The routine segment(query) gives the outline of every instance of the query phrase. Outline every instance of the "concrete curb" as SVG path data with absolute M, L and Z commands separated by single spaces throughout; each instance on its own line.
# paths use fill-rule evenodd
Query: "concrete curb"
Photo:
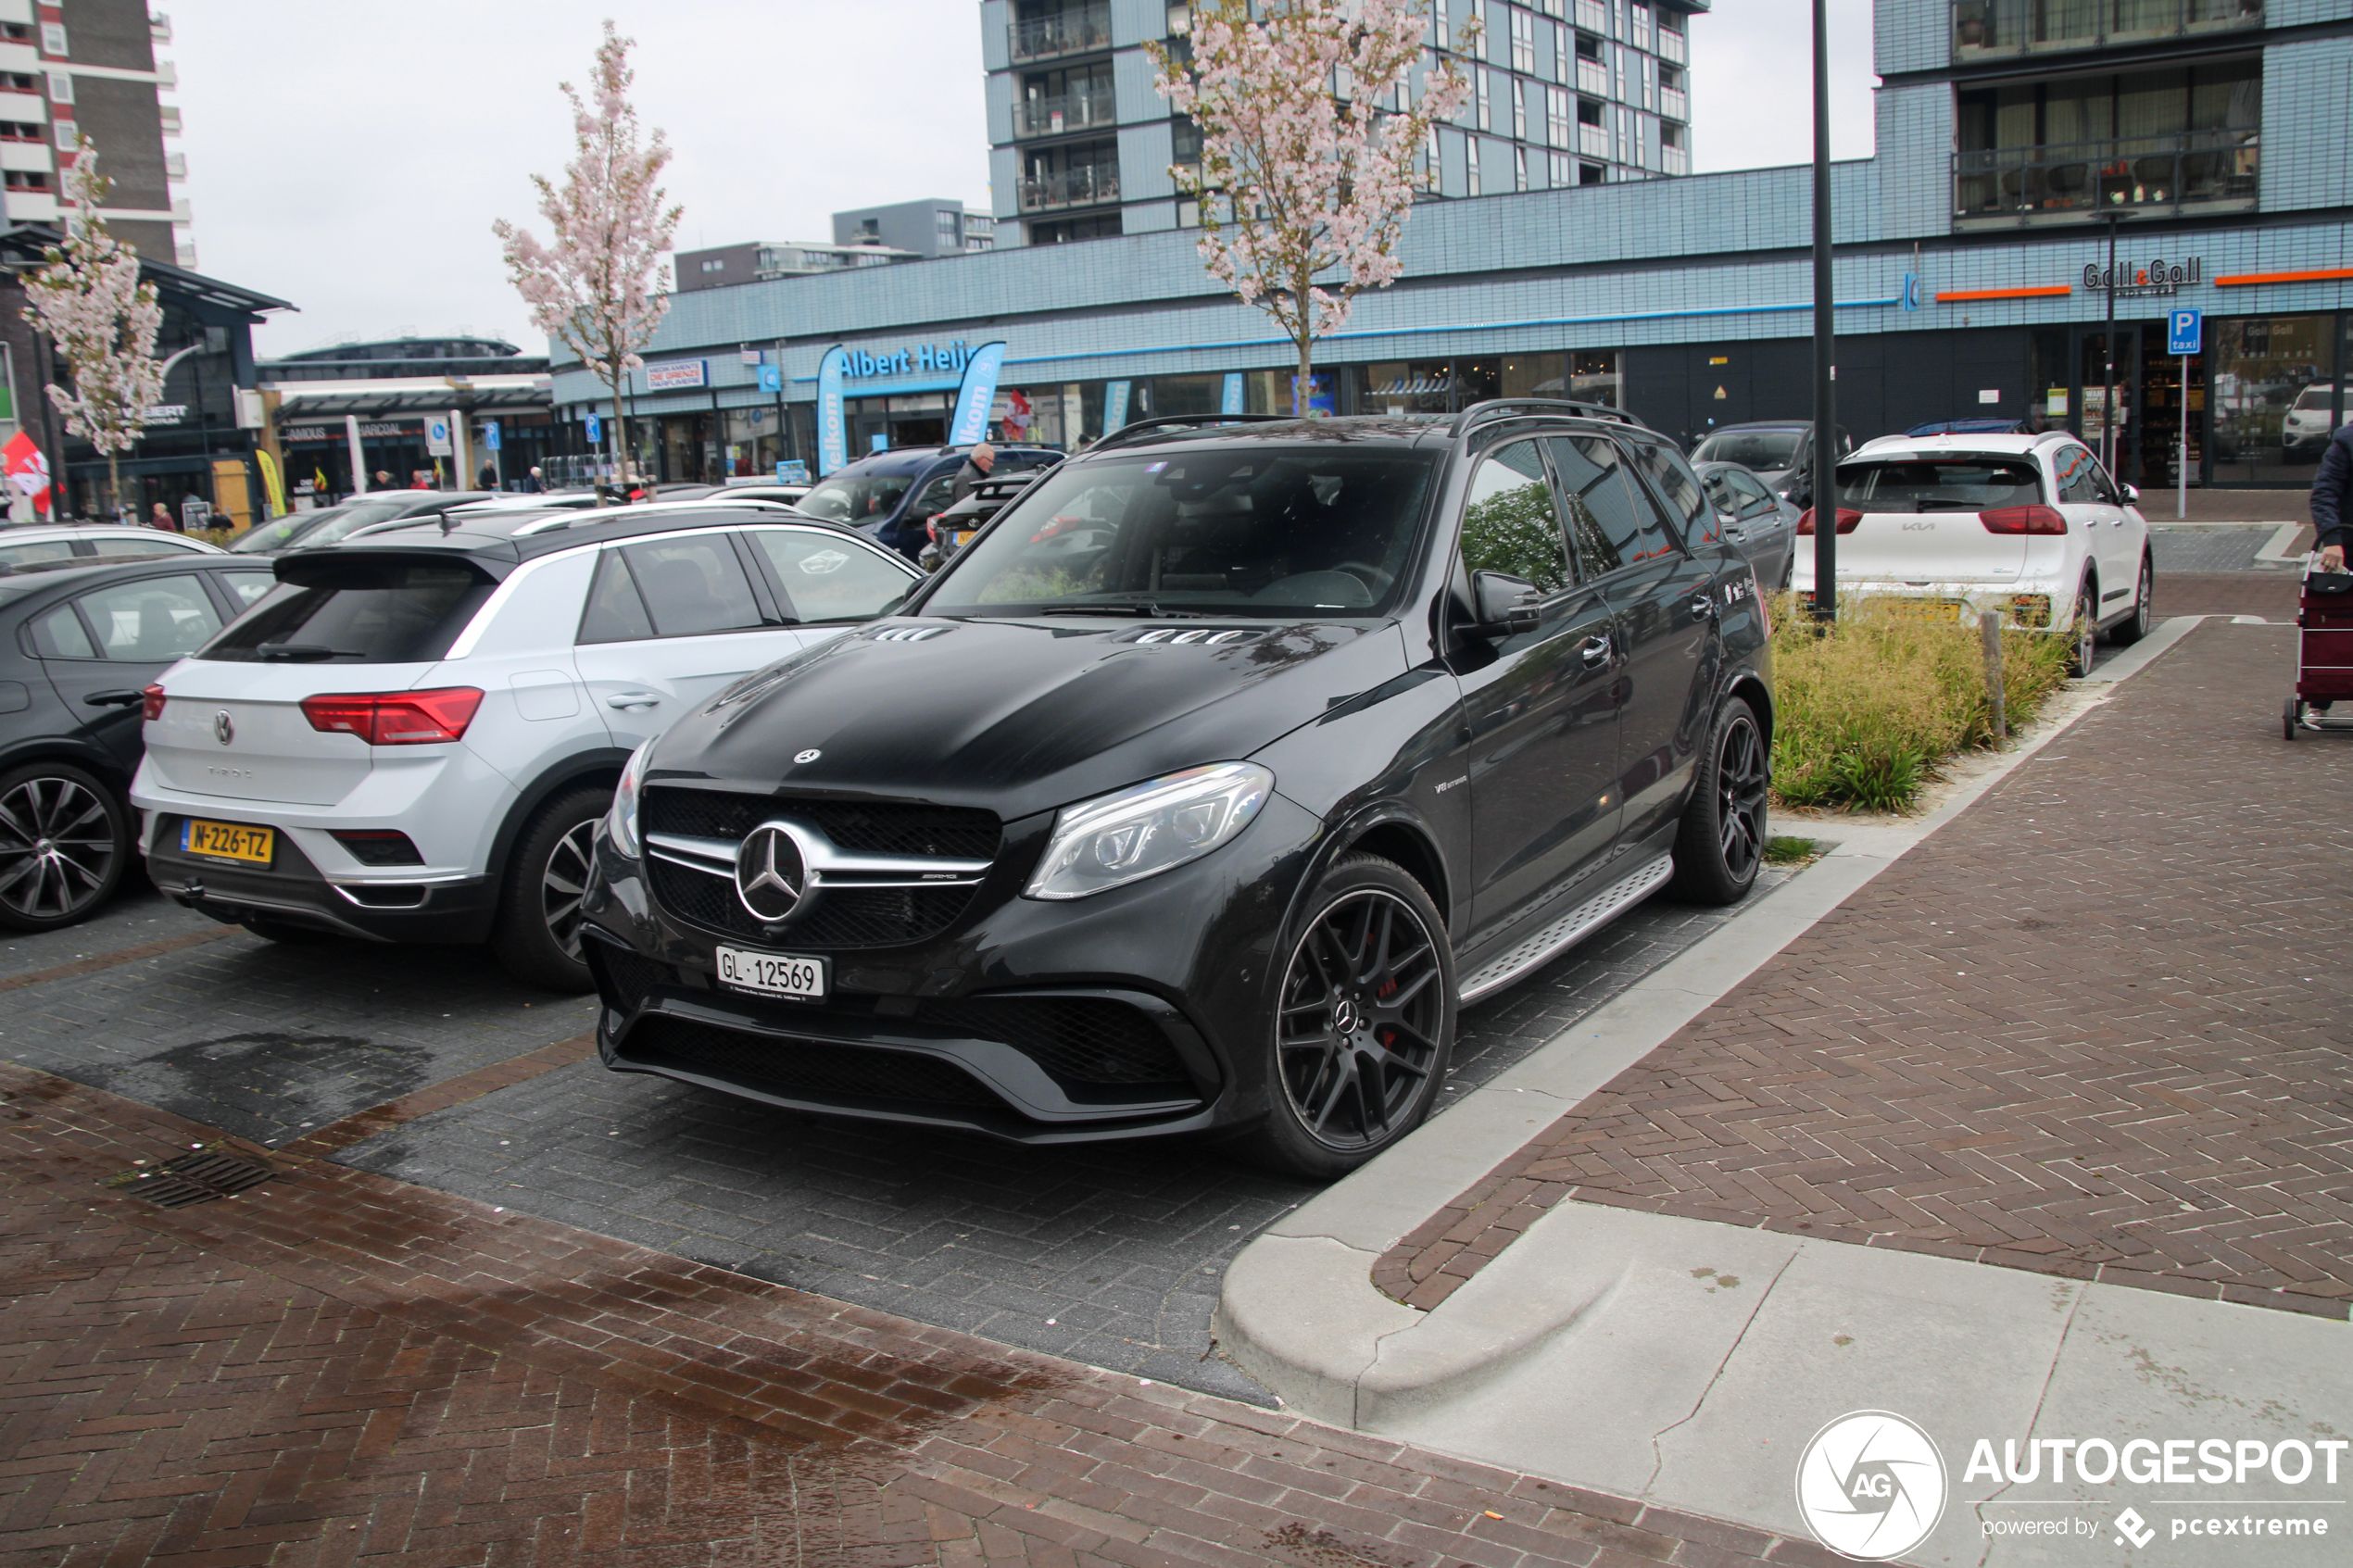
M 1371 1284 L 1370 1268 L 1391 1246 L 1527 1143 L 1537 1132 L 1658 1047 L 1912 848 L 1940 829 L 2209 617 L 2173 618 L 2074 684 L 2060 711 L 2021 744 L 1951 791 L 1936 809 L 1913 823 L 1846 827 L 1822 859 L 1431 1121 L 1379 1159 L 1281 1217 L 1236 1258 L 1225 1279 L 1213 1325 L 1222 1352 L 1293 1409 L 1327 1423 L 1359 1428 L 1381 1413 L 1442 1398 L 1440 1386 L 1453 1378 L 1505 1376 L 1514 1355 L 1566 1328 L 1599 1298 L 1592 1292 L 1544 1290 L 1532 1318 L 1511 1312 L 1490 1325 L 1497 1336 L 1483 1355 L 1409 1353 L 1397 1337 L 1420 1334 L 1434 1317 L 1388 1298 Z

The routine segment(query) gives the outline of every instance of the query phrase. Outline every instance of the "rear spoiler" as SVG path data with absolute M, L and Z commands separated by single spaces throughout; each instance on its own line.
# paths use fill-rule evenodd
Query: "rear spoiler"
M 310 551 L 297 551 L 275 558 L 274 571 L 279 581 L 305 587 L 366 589 L 412 585 L 422 574 L 461 572 L 484 584 L 496 584 L 511 570 L 513 563 L 484 560 L 473 553 L 427 547 L 376 546 L 359 548 L 333 545 Z

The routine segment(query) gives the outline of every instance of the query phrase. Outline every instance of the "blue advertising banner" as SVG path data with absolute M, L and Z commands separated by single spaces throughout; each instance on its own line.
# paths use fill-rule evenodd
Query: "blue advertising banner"
M 846 349 L 837 344 L 826 350 L 818 368 L 816 410 L 817 470 L 821 477 L 844 466 L 848 459 L 842 383 L 848 358 Z
M 949 445 L 964 445 L 979 443 L 986 435 L 1006 346 L 1000 340 L 985 344 L 971 355 L 965 365 L 948 438 Z
M 1221 406 L 1220 412 L 1224 414 L 1239 414 L 1246 411 L 1244 378 L 1242 372 L 1227 372 L 1223 379 Z
M 1103 434 L 1108 435 L 1126 424 L 1131 383 L 1122 380 L 1106 383 L 1104 400 Z

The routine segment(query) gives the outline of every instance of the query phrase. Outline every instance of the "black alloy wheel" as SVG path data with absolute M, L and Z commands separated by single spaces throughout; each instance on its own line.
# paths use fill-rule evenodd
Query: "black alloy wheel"
M 1451 1051 L 1456 1009 L 1452 958 L 1436 909 L 1420 885 L 1391 862 L 1361 854 L 1339 861 L 1317 888 L 1305 928 L 1296 941 L 1277 997 L 1272 1047 L 1280 1097 L 1259 1142 L 1269 1161 L 1296 1173 L 1321 1178 L 1343 1174 L 1403 1137 L 1423 1120 L 1440 1086 Z
M 2073 644 L 2068 672 L 2071 678 L 2084 678 L 2091 672 L 2095 656 L 2097 631 L 2096 601 L 2092 583 L 2088 579 L 2079 587 L 2070 630 Z
M 610 806 L 610 786 L 588 785 L 566 791 L 543 807 L 518 839 L 510 854 L 499 909 L 489 942 L 494 954 L 510 973 L 527 984 L 577 994 L 593 988 L 593 981 L 583 956 L 580 928 L 583 899 L 587 890 L 596 826 Z
M 54 930 L 86 919 L 120 885 L 132 850 L 128 813 L 110 789 L 91 774 L 64 763 L 35 763 L 0 776 L 0 927 L 20 931 Z
M 2146 635 L 2152 625 L 2153 558 L 2145 553 L 2139 571 L 2134 590 L 2135 597 L 2132 615 L 2110 631 L 2109 636 L 2112 646 L 2128 646 L 2140 641 Z
M 1757 876 L 1768 835 L 1769 748 L 1755 711 L 1745 699 L 1733 697 L 1720 708 L 1684 811 L 1676 845 L 1674 895 L 1693 902 L 1726 906 L 1745 897 Z

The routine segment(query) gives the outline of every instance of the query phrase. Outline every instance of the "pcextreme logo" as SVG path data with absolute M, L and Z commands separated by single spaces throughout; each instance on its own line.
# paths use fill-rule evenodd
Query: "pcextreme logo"
M 1902 1416 L 1881 1411 L 1861 1411 L 1839 1417 L 1819 1429 L 1804 1450 L 1797 1468 L 1796 1499 L 1800 1512 L 1823 1546 L 1843 1556 L 1864 1562 L 1887 1561 L 1913 1549 L 1935 1529 L 1944 1509 L 1949 1486 L 1944 1464 L 1936 1445 L 1920 1427 Z

